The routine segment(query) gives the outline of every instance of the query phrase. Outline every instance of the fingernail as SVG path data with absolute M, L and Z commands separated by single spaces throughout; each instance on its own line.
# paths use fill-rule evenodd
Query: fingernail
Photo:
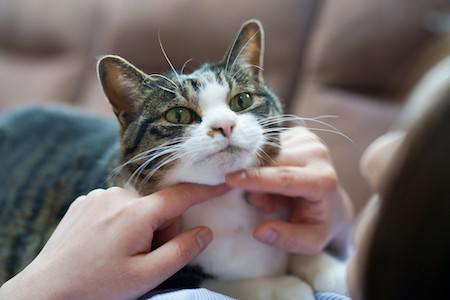
M 247 178 L 247 176 L 246 171 L 237 171 L 237 172 L 230 174 L 233 179 L 238 180 L 246 180 Z
M 278 232 L 274 229 L 272 228 L 268 228 L 258 234 L 257 238 L 262 242 L 268 244 L 273 244 L 276 240 L 278 236 Z
M 247 178 L 247 173 L 245 171 L 241 171 L 239 174 L 238 178 L 241 180 L 246 180 Z
M 196 238 L 199 245 L 202 250 L 206 248 L 211 242 L 213 239 L 213 234 L 211 230 L 209 229 L 200 229 L 196 234 Z
M 226 178 L 228 183 L 236 183 L 238 182 L 247 180 L 247 176 L 246 171 L 236 171 L 238 172 L 231 173 L 226 176 Z

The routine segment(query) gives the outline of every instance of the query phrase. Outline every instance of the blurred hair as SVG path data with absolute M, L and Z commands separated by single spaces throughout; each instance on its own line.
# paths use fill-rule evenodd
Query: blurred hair
M 448 281 L 450 270 L 450 59 L 446 59 L 426 77 L 409 101 L 412 108 L 426 101 L 426 105 L 421 107 L 422 116 L 414 115 L 414 121 L 404 142 L 394 158 L 395 164 L 390 168 L 381 192 L 382 201 L 378 218 L 376 222 L 365 263 L 362 291 L 364 300 L 435 299 L 448 293 Z M 405 114 L 414 114 L 410 107 L 406 107 Z

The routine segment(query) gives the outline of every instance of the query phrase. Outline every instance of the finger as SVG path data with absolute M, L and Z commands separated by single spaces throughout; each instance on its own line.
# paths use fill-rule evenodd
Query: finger
M 259 225 L 255 230 L 253 234 L 255 238 L 261 242 L 265 243 L 292 253 L 311 255 L 319 253 L 325 247 L 329 240 L 329 229 L 327 224 L 294 224 L 282 221 L 268 221 Z
M 190 262 L 202 252 L 209 244 L 213 238 L 213 234 L 210 228 L 204 227 L 197 227 L 182 233 L 155 250 L 149 253 L 137 258 L 136 267 L 138 270 L 137 274 L 141 274 L 143 279 L 149 282 L 145 282 L 146 288 L 150 288 L 155 287 L 164 281 Z
M 291 209 L 291 216 L 289 222 L 274 220 L 264 222 L 257 227 L 254 232 L 255 238 L 263 242 L 290 252 L 305 254 L 315 254 L 323 249 L 328 242 L 331 235 L 331 227 L 333 207 L 333 201 L 309 201 L 305 199 L 297 199 Z
M 156 232 L 155 232 L 152 244 L 153 244 L 153 249 L 159 247 L 175 237 L 176 236 L 181 232 L 181 218 L 177 218 L 163 226 Z
M 176 186 L 162 190 L 151 195 L 140 198 L 141 203 L 145 209 L 146 206 L 150 215 L 152 216 L 154 223 L 154 230 L 158 229 L 161 225 L 178 217 L 189 208 L 194 205 L 205 201 L 223 194 L 231 189 L 225 185 L 211 186 L 192 184 L 181 184 Z
M 288 147 L 297 145 L 300 143 L 304 143 L 312 141 L 316 142 L 317 141 L 321 142 L 317 135 L 305 127 L 301 126 L 295 126 L 281 133 L 280 138 L 281 142 L 283 146 L 288 146 Z
M 233 187 L 244 189 L 250 191 L 254 191 L 277 194 L 296 197 L 301 196 L 307 198 L 312 198 L 311 200 L 318 198 L 316 194 L 327 185 L 327 188 L 330 183 L 324 181 L 333 179 L 336 183 L 335 172 L 329 176 L 325 173 L 321 174 L 318 172 L 323 172 L 323 169 L 317 170 L 310 168 L 303 168 L 284 166 L 279 167 L 264 167 L 245 170 L 235 173 L 229 174 L 226 178 L 227 184 Z
M 255 193 L 250 193 L 247 198 L 248 202 L 255 207 L 260 209 L 266 213 L 272 213 L 275 211 L 276 205 L 275 201 L 276 201 L 272 195 L 261 193 L 253 192 Z
M 293 208 L 295 203 L 295 199 L 293 198 L 275 194 L 270 194 L 253 192 L 248 194 L 247 201 L 253 206 L 260 209 L 265 212 L 269 214 L 275 212 L 277 205 L 281 205 L 288 208 L 290 212 Z

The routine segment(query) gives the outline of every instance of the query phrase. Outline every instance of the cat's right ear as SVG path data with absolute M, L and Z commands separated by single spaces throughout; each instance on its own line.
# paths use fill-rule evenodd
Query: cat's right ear
M 146 77 L 146 74 L 135 67 L 131 63 L 118 56 L 109 55 L 99 58 L 97 65 L 97 74 L 105 94 L 113 107 L 113 109 L 119 121 L 123 125 L 125 125 L 132 121 L 138 114 L 143 101 L 143 95 L 141 91 L 141 86 Z
M 235 65 L 240 65 L 246 67 L 250 67 L 254 74 L 258 76 L 262 80 L 263 59 L 264 51 L 264 30 L 260 21 L 252 19 L 244 23 L 227 52 L 222 62 L 226 65 L 226 68 L 231 68 Z

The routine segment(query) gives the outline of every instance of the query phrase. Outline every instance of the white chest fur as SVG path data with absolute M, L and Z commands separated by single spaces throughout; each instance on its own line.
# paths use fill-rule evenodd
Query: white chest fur
M 246 202 L 241 191 L 233 190 L 226 194 L 190 208 L 183 216 L 183 229 L 201 225 L 210 227 L 214 233 L 214 240 L 202 254 L 194 260 L 192 264 L 201 266 L 205 272 L 215 275 L 220 279 L 240 279 L 284 274 L 287 270 L 288 254 L 273 247 L 262 244 L 253 238 L 252 233 L 256 226 L 264 220 L 271 218 L 280 218 L 280 213 L 269 215 L 263 213 Z

